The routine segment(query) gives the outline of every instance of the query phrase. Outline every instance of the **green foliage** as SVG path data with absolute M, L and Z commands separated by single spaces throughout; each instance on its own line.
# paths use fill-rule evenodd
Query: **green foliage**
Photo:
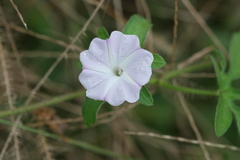
M 105 27 L 100 27 L 98 30 L 98 37 L 102 39 L 104 39 L 104 40 L 109 38 L 109 34 L 106 29 Z
M 128 21 L 123 30 L 123 33 L 126 34 L 130 34 L 137 35 L 140 41 L 140 44 L 143 49 L 144 45 L 144 44 L 146 37 L 147 34 L 152 25 L 150 22 L 149 22 L 144 18 L 138 15 L 133 15 Z
M 98 112 L 100 108 L 103 104 L 104 102 L 102 101 L 94 100 L 87 97 L 86 98 L 83 104 L 82 109 L 82 113 L 84 120 L 85 124 L 89 127 L 94 123 L 96 122 L 96 117 Z
M 231 40 L 230 49 L 230 63 L 231 61 L 230 65 L 229 76 L 230 74 L 232 78 L 230 79 L 234 78 L 233 79 L 237 77 L 239 78 L 240 76 L 240 61 L 239 63 L 240 57 L 240 32 L 234 34 Z
M 159 55 L 154 53 L 152 53 L 152 54 L 154 58 L 154 60 L 151 66 L 151 67 L 156 69 L 159 68 L 163 67 L 166 63 L 164 59 Z
M 142 88 L 140 92 L 140 97 L 138 101 L 143 104 L 147 106 L 149 106 L 153 105 L 153 98 L 151 94 L 148 89 L 144 86 L 142 86 Z
M 217 56 L 219 57 L 219 65 L 217 62 L 213 57 L 211 57 L 213 62 L 217 78 L 220 91 L 220 95 L 215 117 L 215 131 L 217 136 L 221 136 L 226 132 L 230 125 L 232 121 L 232 111 L 234 115 L 235 115 L 239 132 L 240 132 L 240 110 L 239 106 L 235 103 L 233 102 L 240 100 L 240 90 L 239 88 L 235 88 L 232 84 L 234 80 L 236 80 L 240 79 L 240 69 L 239 71 L 240 65 L 239 61 L 240 59 L 240 31 L 239 33 L 235 33 L 232 38 L 230 46 L 230 67 L 228 73 L 225 73 L 226 67 L 226 61 L 221 54 L 217 52 Z
M 231 104 L 229 104 L 229 101 L 225 99 L 226 98 L 221 96 L 219 99 L 216 111 L 215 120 L 215 132 L 218 137 L 223 135 L 227 130 L 231 124 L 232 122 L 232 114 L 230 108 Z
M 80 69 L 82 69 L 82 64 L 79 60 L 77 68 Z

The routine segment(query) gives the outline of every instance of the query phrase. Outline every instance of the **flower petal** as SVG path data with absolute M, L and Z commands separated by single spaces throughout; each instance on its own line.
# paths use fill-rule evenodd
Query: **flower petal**
M 125 35 L 122 33 L 118 31 L 113 31 L 111 34 L 109 40 L 108 38 L 108 43 L 109 53 L 112 54 L 113 59 L 114 63 L 114 64 L 118 64 L 130 54 L 134 52 L 136 50 L 140 48 L 140 43 L 138 37 L 135 35 Z
M 98 59 L 93 56 L 89 50 L 84 50 L 86 51 L 81 52 L 80 56 L 80 60 L 83 66 L 83 69 L 88 69 L 96 71 L 103 73 L 112 74 L 110 75 L 114 74 L 112 69 L 107 65 Z
M 136 51 L 129 56 L 120 63 L 119 67 L 131 77 L 138 85 L 142 86 L 146 84 L 149 80 L 152 73 L 151 65 L 153 61 L 153 57 L 151 53 L 146 50 L 142 49 L 140 49 Z
M 142 86 L 149 82 L 152 72 L 152 70 L 150 66 L 149 67 L 147 66 L 139 66 L 141 67 L 131 68 L 127 68 L 123 71 L 127 73 L 125 74 L 128 74 L 133 80 L 134 81 L 139 85 Z
M 115 106 L 121 105 L 125 100 L 124 92 L 123 92 L 121 84 L 121 79 L 119 78 L 112 86 L 109 90 L 105 98 L 105 102 L 106 100 L 110 105 Z
M 139 49 L 137 50 L 124 59 L 119 65 L 120 68 L 124 70 L 126 69 L 124 68 L 134 68 L 142 66 L 151 66 L 151 65 L 153 61 L 153 57 L 152 53 L 151 53 L 148 51 L 144 49 Z
M 86 69 L 84 69 L 79 76 L 79 80 L 84 87 L 85 89 L 89 89 L 92 88 L 110 77 L 111 77 L 111 75 L 102 73 L 99 72 Z
M 91 88 L 87 89 L 87 97 L 91 98 L 95 100 L 105 100 L 107 94 L 108 94 L 112 87 L 118 79 L 118 77 L 116 76 L 110 76 L 110 77 L 104 80 L 98 84 Z
M 133 81 L 131 77 L 129 77 L 124 71 L 123 74 L 121 76 L 121 85 L 126 102 L 127 101 L 131 103 L 132 103 L 136 102 L 139 98 L 140 94 L 141 86 L 140 86 L 135 82 Z
M 99 38 L 94 38 L 91 42 L 89 47 L 89 51 L 94 57 L 110 67 L 109 58 L 108 51 L 107 40 L 103 40 Z

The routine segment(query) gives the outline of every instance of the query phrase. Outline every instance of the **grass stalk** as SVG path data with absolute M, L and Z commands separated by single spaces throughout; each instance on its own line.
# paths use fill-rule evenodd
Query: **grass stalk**
M 132 158 L 126 157 L 122 155 L 115 153 L 111 151 L 94 146 L 85 142 L 74 139 L 73 139 L 66 137 L 51 133 L 47 132 L 46 131 L 33 128 L 22 125 L 17 125 L 17 128 L 23 129 L 23 130 L 38 134 L 46 137 L 63 141 L 73 145 L 75 145 L 83 149 L 99 154 L 109 157 L 120 159 L 129 160 L 133 160 Z M 1 119 L 0 118 L 0 123 L 11 126 L 14 126 L 14 123 Z
M 30 111 L 41 108 L 48 107 L 52 105 L 56 104 L 79 97 L 84 95 L 86 93 L 83 91 L 79 91 L 71 93 L 70 93 L 60 96 L 52 98 L 53 99 L 43 101 L 39 103 L 34 104 L 27 106 L 21 106 L 15 109 L 5 111 L 1 111 L 0 113 L 0 117 L 3 117 L 13 115 Z

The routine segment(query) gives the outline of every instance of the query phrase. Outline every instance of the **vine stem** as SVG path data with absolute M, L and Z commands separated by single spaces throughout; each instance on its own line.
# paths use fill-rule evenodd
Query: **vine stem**
M 212 66 L 212 65 L 211 61 L 207 61 L 202 63 L 197 64 L 181 69 L 172 71 L 163 75 L 164 76 L 160 79 L 155 78 L 151 78 L 149 84 L 156 84 L 160 86 L 168 89 L 180 91 L 188 93 L 203 95 L 214 96 L 218 96 L 219 94 L 219 90 L 213 90 L 215 91 L 207 90 L 203 90 L 186 87 L 178 86 L 169 84 L 167 81 L 182 74 L 182 73 L 186 73 L 195 71 Z
M 29 111 L 31 111 L 37 109 L 46 107 L 63 102 L 77 97 L 83 96 L 85 93 L 85 91 L 78 91 L 76 92 L 70 93 L 60 96 L 55 97 L 49 100 L 43 101 L 39 103 L 34 104 L 27 106 L 21 106 L 15 109 L 5 111 L 1 111 L 0 113 L 0 117 L 3 117 L 16 114 L 23 113 Z
M 184 92 L 189 93 L 201 95 L 216 96 L 220 95 L 219 94 L 219 90 L 209 91 L 211 90 L 202 90 L 191 88 L 185 87 L 174 85 L 172 85 L 166 82 L 162 81 L 161 82 L 160 80 L 159 85 L 165 88 L 175 90 Z
M 213 65 L 211 61 L 207 61 L 200 63 L 184 68 L 172 71 L 163 75 L 162 80 L 165 81 L 166 81 L 179 75 L 183 73 L 187 73 L 196 71 L 202 69 L 209 67 Z
M 61 136 L 51 133 L 41 130 L 29 127 L 22 125 L 17 125 L 17 127 L 26 131 L 27 131 L 38 134 L 42 135 L 46 137 L 55 139 L 63 141 L 68 143 L 71 144 L 75 145 L 79 147 L 96 153 L 110 157 L 118 159 L 130 160 L 134 160 L 132 158 L 126 157 L 122 155 L 115 153 L 111 151 L 94 146 L 82 141 L 77 140 L 62 136 Z M 0 118 L 0 123 L 11 126 L 15 126 L 14 125 L 12 122 L 1 119 Z

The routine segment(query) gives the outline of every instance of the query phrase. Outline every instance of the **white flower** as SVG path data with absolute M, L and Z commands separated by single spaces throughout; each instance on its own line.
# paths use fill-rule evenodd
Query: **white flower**
M 101 100 L 106 101 L 113 106 L 117 106 L 123 103 L 125 100 L 131 103 L 136 102 L 139 98 L 141 88 L 148 82 L 152 73 L 151 65 L 153 61 L 153 57 L 150 52 L 140 47 L 139 38 L 135 35 L 126 35 L 118 31 L 113 31 L 111 34 L 109 39 L 103 40 L 98 38 L 94 38 L 90 44 L 89 50 L 86 50 L 80 53 L 80 60 L 83 66 L 83 70 L 79 76 L 80 81 L 87 91 L 86 92 L 86 96 L 92 99 L 97 100 Z

